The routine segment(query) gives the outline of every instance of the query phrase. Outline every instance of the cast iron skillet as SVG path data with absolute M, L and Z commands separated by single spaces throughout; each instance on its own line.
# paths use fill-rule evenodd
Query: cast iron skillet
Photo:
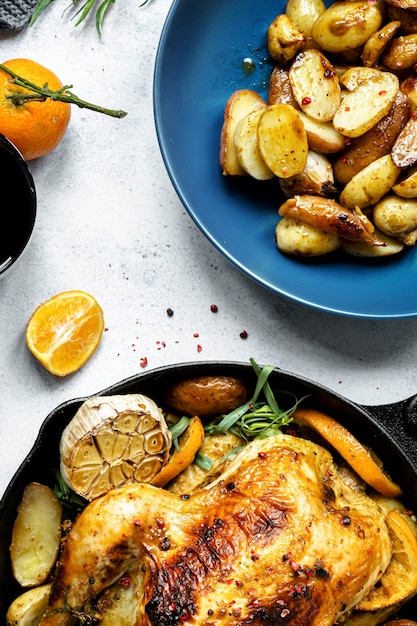
M 410 510 L 417 511 L 417 395 L 396 403 L 377 406 L 365 406 L 356 404 L 322 386 L 302 377 L 275 368 L 268 380 L 280 400 L 279 390 L 294 392 L 299 397 L 308 396 L 303 405 L 323 410 L 334 417 L 343 424 L 365 444 L 371 447 L 383 461 L 385 467 L 395 481 L 401 484 L 404 492 L 403 501 Z M 34 480 L 53 485 L 52 470 L 59 466 L 58 447 L 61 433 L 85 398 L 77 398 L 61 404 L 47 416 L 32 449 L 13 477 L 0 502 L 0 626 L 6 626 L 5 616 L 10 602 L 20 592 L 11 574 L 9 555 L 9 547 L 12 527 L 23 490 L 27 483 Z M 201 362 L 167 366 L 136 375 L 92 395 L 135 393 L 144 393 L 157 401 L 162 398 L 164 389 L 174 381 L 202 375 L 232 375 L 243 379 L 252 390 L 257 378 L 250 364 L 230 362 Z M 404 608 L 399 616 L 411 619 L 417 617 L 417 597 Z

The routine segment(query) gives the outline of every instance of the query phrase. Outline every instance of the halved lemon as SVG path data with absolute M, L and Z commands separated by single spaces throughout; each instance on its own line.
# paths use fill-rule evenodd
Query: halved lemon
M 298 408 L 292 414 L 293 420 L 301 426 L 306 425 L 318 432 L 322 438 L 331 445 L 366 483 L 384 496 L 395 498 L 402 494 L 401 488 L 395 483 L 390 478 L 383 470 L 380 461 L 344 427 L 330 416 L 317 410 L 311 409 Z
M 72 290 L 57 294 L 39 306 L 32 315 L 26 327 L 26 344 L 31 352 L 50 373 L 59 376 L 65 376 L 79 370 L 90 358 L 96 350 L 101 340 L 104 329 L 103 311 L 93 296 L 83 291 Z

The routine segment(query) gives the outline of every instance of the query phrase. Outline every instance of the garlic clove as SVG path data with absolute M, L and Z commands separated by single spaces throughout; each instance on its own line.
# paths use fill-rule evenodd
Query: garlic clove
M 168 460 L 172 441 L 170 432 L 161 409 L 149 398 L 141 394 L 122 395 L 95 397 L 90 398 L 82 404 L 62 434 L 60 444 L 61 472 L 64 479 L 73 490 L 88 500 L 98 497 L 110 489 L 130 482 L 151 482 Z
M 297 195 L 311 194 L 330 198 L 335 197 L 337 190 L 334 183 L 334 178 L 332 166 L 328 158 L 323 155 L 311 150 L 308 151 L 306 166 L 303 171 L 295 175 L 288 178 L 282 178 L 279 180 L 280 186 L 286 197 L 290 198 Z

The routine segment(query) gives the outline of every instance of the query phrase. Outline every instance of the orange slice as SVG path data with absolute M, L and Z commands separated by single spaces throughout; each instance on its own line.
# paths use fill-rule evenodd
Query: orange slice
M 194 416 L 190 421 L 187 429 L 180 437 L 178 441 L 179 449 L 175 449 L 169 461 L 162 469 L 153 480 L 152 484 L 156 486 L 163 487 L 183 470 L 190 465 L 193 461 L 197 452 L 201 446 L 204 440 L 204 428 L 199 416 Z
M 386 517 L 386 521 L 393 548 L 393 553 L 390 563 L 375 587 L 372 588 L 367 597 L 356 606 L 354 610 L 373 612 L 407 601 L 417 593 L 417 528 L 413 522 L 407 515 L 393 509 Z
M 298 408 L 292 414 L 293 420 L 301 426 L 306 425 L 312 428 L 339 453 L 358 475 L 370 486 L 383 495 L 395 498 L 402 494 L 401 488 L 395 483 L 390 478 L 382 469 L 381 464 L 371 452 L 364 446 L 344 427 L 331 417 L 319 411 L 311 409 Z
M 29 349 L 49 372 L 58 376 L 65 376 L 75 372 L 81 368 L 93 354 L 99 345 L 104 329 L 104 322 L 102 309 L 94 298 L 89 294 L 82 291 L 73 290 L 60 293 L 40 305 L 34 312 L 29 320 L 26 330 L 26 343 Z

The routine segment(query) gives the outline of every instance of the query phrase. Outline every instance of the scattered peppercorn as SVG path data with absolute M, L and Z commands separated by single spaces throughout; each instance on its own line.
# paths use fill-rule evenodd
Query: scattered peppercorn
M 248 337 L 248 332 L 246 330 L 242 330 L 244 331 L 241 331 L 240 336 L 241 339 L 247 339 Z
M 218 306 L 216 304 L 212 304 L 210 307 L 211 312 L 216 313 L 218 312 Z
M 174 312 L 171 308 L 167 308 L 167 312 L 166 310 L 168 317 L 172 317 L 174 313 Z

